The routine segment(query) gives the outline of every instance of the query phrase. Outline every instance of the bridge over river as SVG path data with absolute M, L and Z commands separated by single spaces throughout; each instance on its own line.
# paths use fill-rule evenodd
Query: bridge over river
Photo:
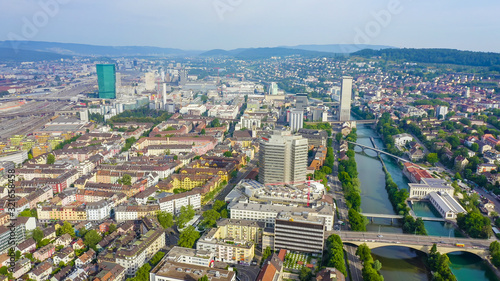
M 358 246 L 364 243 L 371 248 L 375 248 L 389 246 L 398 246 L 412 248 L 429 254 L 429 252 L 433 244 L 437 244 L 437 250 L 443 254 L 462 251 L 472 253 L 484 259 L 486 259 L 489 254 L 489 244 L 495 240 L 482 239 L 462 238 L 431 236 L 427 236 L 407 234 L 396 234 L 388 233 L 366 232 L 342 231 L 330 231 L 325 233 L 326 238 L 332 234 L 340 235 L 343 242 L 353 244 Z

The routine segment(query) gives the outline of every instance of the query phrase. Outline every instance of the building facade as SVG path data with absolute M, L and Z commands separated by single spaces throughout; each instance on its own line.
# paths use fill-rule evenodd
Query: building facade
M 349 121 L 350 119 L 351 102 L 352 90 L 352 82 L 353 78 L 348 76 L 344 76 L 343 78 L 342 76 L 341 92 L 340 101 L 340 106 L 338 111 L 339 121 Z
M 307 166 L 308 140 L 299 136 L 292 136 L 288 131 L 274 131 L 270 138 L 262 138 L 260 143 L 259 156 L 260 168 L 259 181 L 264 184 L 273 183 L 288 183 L 306 181 Z
M 99 94 L 99 98 L 110 99 L 116 99 L 116 70 L 114 64 L 96 64 L 96 68 L 98 79 Z

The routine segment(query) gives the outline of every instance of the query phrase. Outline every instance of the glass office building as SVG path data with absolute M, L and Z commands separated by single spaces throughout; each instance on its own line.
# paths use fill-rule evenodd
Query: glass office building
M 114 64 L 96 64 L 96 68 L 98 79 L 99 94 L 99 98 L 110 99 L 116 99 L 116 72 Z

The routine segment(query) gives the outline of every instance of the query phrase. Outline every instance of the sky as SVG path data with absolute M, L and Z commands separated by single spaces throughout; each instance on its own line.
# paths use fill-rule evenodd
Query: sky
M 465 50 L 500 52 L 500 0 L 469 1 L 457 0 L 266 0 L 48 0 L 0 0 L 0 40 L 29 40 L 115 46 L 152 46 L 176 48 L 188 50 L 232 49 L 236 48 L 290 46 L 305 44 L 369 44 L 411 48 L 449 48 Z

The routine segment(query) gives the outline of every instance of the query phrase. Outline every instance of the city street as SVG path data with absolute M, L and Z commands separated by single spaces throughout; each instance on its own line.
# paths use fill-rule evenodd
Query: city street
M 349 271 L 352 276 L 352 281 L 363 281 L 362 274 L 362 265 L 359 257 L 355 255 L 357 248 L 356 246 L 348 245 L 344 245 L 344 248 L 346 252 L 346 256 L 349 262 Z M 347 275 L 346 278 L 347 280 Z

